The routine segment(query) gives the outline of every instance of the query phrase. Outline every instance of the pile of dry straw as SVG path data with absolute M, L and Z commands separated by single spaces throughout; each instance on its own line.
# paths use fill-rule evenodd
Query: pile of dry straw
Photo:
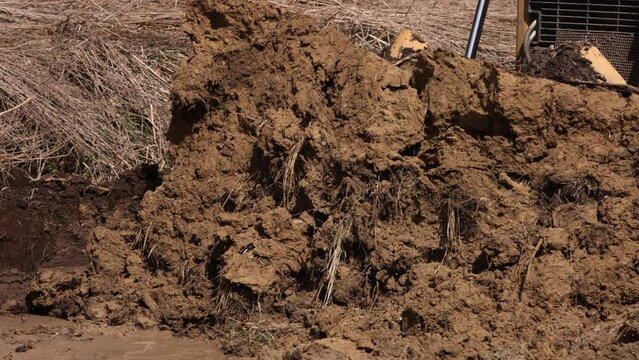
M 30 0 L 13 0 L 0 2 L 0 131 L 0 171 L 5 173 L 16 166 L 26 167 L 36 177 L 43 173 L 70 172 L 87 176 L 97 181 L 112 177 L 142 162 L 161 162 L 166 146 L 163 134 L 169 119 L 169 81 L 187 52 L 187 41 L 180 28 L 183 18 L 183 10 L 175 0 L 56 0 L 52 1 Z

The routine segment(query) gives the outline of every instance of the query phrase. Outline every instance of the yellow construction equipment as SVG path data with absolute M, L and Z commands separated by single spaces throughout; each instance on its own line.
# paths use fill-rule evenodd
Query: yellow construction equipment
M 516 51 L 518 59 L 533 61 L 530 54 L 530 47 L 550 47 L 570 43 L 581 43 L 585 45 L 582 55 L 591 61 L 593 68 L 605 78 L 607 83 L 639 85 L 639 1 L 613 0 L 518 0 Z M 477 8 L 466 52 L 467 57 L 474 58 L 478 48 L 484 21 L 488 12 L 489 0 L 478 0 Z

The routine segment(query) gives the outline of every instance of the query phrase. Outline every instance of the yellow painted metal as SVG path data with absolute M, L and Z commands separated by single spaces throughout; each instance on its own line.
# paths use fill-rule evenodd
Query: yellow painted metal
M 389 49 L 389 57 L 395 60 L 401 59 L 405 50 L 408 50 L 414 52 L 418 52 L 427 48 L 427 44 L 414 35 L 411 30 L 407 29 L 402 29 L 394 41 L 391 45 Z
M 518 59 L 522 54 L 522 48 L 524 41 L 525 33 L 529 25 L 532 20 L 528 13 L 528 0 L 518 0 L 517 12 L 516 47 L 516 55 Z

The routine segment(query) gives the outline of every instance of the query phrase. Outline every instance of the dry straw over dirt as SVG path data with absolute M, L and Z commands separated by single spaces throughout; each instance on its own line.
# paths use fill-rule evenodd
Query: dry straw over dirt
M 146 162 L 163 164 L 167 145 L 164 135 L 170 116 L 170 80 L 181 62 L 188 54 L 188 45 L 180 26 L 184 20 L 184 10 L 187 0 L 10 0 L 0 2 L 0 118 L 0 174 L 7 174 L 16 166 L 25 168 L 35 176 L 60 172 L 81 174 L 97 181 L 115 177 L 127 170 Z M 348 32 L 358 45 L 379 53 L 403 27 L 410 27 L 433 47 L 444 47 L 460 53 L 464 50 L 476 3 L 470 0 L 401 0 L 390 2 L 379 0 L 269 0 L 274 4 L 286 10 L 304 13 L 319 19 L 321 25 L 335 25 Z M 487 21 L 481 57 L 504 63 L 512 61 L 515 0 L 493 0 Z

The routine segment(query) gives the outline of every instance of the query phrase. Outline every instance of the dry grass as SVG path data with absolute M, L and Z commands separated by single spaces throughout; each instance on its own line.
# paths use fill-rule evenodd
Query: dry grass
M 454 188 L 446 192 L 446 196 L 442 201 L 440 209 L 440 243 L 441 247 L 444 251 L 442 262 L 435 272 L 437 272 L 444 263 L 455 258 L 462 244 L 462 240 L 469 240 L 477 229 L 477 216 L 486 210 L 486 198 L 476 198 L 469 195 L 459 189 Z
M 466 46 L 470 28 L 476 7 L 476 1 L 470 0 L 398 0 L 394 1 L 376 0 L 268 0 L 272 3 L 290 10 L 303 13 L 318 18 L 325 24 L 336 25 L 351 34 L 358 44 L 378 53 L 387 46 L 401 29 L 409 28 L 419 35 L 433 48 L 443 48 L 462 53 Z M 514 62 L 516 11 L 516 0 L 491 0 L 479 54 L 480 58 L 507 64 Z
M 520 275 L 519 287 L 518 292 L 518 300 L 521 302 L 524 289 L 526 282 L 530 275 L 533 263 L 535 259 L 538 255 L 541 249 L 544 244 L 545 240 L 543 238 L 538 240 L 538 242 L 533 251 L 532 255 L 528 261 L 526 266 L 526 270 Z
M 353 223 L 353 219 L 351 215 L 348 215 L 337 224 L 332 246 L 331 247 L 327 265 L 325 270 L 324 283 L 317 293 L 319 297 L 323 290 L 324 295 L 323 300 L 323 306 L 325 307 L 332 302 L 332 296 L 339 266 L 339 264 L 343 255 L 343 243 L 350 234 L 351 228 Z
M 262 316 L 255 314 L 258 316 L 252 316 L 248 318 L 253 318 L 257 317 L 258 321 L 252 321 L 238 320 L 231 317 L 228 318 L 230 328 L 224 335 L 230 336 L 233 339 L 235 339 L 246 345 L 256 345 L 261 346 L 268 345 L 274 342 L 284 334 L 291 332 L 296 327 L 287 322 L 283 323 L 274 322 L 270 319 L 266 320 L 258 319 Z
M 302 138 L 292 147 L 283 166 L 281 177 L 282 179 L 283 201 L 283 205 L 289 209 L 293 205 L 295 194 L 296 181 L 295 174 L 295 168 L 299 154 L 306 139 Z
M 180 2 L 173 0 L 55 0 L 46 2 L 39 0 L 11 0 L 0 2 L 0 22 L 3 29 L 0 36 L 0 172 L 6 173 L 16 166 L 24 167 L 37 176 L 60 171 L 78 173 L 99 181 L 113 177 L 144 162 L 161 163 L 166 146 L 164 135 L 170 118 L 169 81 L 187 52 L 187 41 L 180 28 L 184 16 Z
M 447 199 L 443 202 L 440 216 L 441 240 L 441 244 L 444 250 L 444 254 L 442 260 L 442 262 L 435 272 L 438 272 L 440 268 L 448 258 L 453 256 L 461 236 L 461 228 L 459 212 L 459 206 L 452 199 Z

